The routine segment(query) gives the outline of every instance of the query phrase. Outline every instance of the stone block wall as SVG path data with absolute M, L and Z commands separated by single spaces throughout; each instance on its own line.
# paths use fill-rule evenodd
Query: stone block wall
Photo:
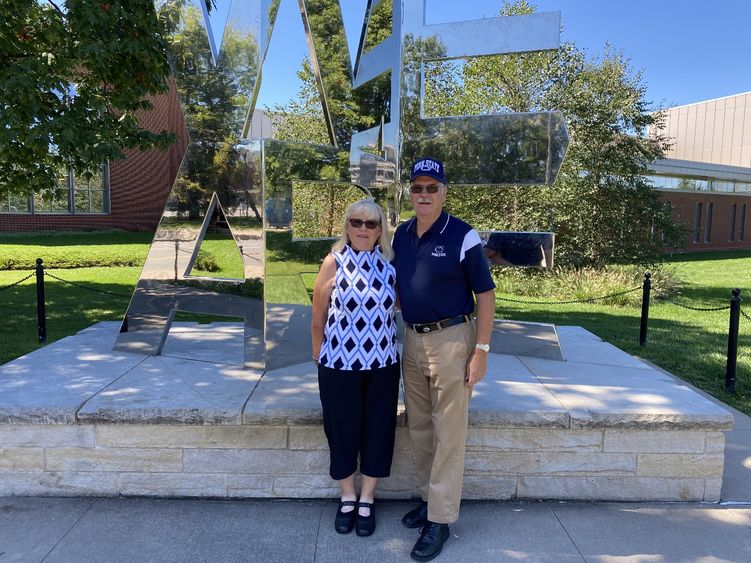
M 76 496 L 133 496 L 247 498 L 272 497 L 303 498 L 336 497 L 338 488 L 328 475 L 329 454 L 321 425 L 240 425 L 228 426 L 121 424 L 5 424 L 0 426 L 0 496 L 25 495 Z M 724 435 L 720 429 L 654 430 L 613 428 L 470 427 L 465 466 L 464 499 L 531 499 L 719 501 L 722 480 Z M 411 498 L 418 495 L 407 429 L 399 425 L 391 477 L 380 482 L 379 498 Z

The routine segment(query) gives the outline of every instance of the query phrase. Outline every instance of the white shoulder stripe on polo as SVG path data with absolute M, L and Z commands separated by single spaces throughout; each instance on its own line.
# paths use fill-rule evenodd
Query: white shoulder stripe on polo
M 450 220 L 450 215 L 447 214 L 447 218 L 446 222 L 440 232 L 442 234 L 445 230 Z
M 460 262 L 464 261 L 465 254 L 468 250 L 479 244 L 481 244 L 481 240 L 478 233 L 474 229 L 470 229 L 465 235 L 462 245 L 460 253 Z

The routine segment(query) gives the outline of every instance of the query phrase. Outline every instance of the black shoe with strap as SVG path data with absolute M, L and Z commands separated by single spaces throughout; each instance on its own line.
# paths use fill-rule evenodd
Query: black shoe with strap
M 421 529 L 421 535 L 410 554 L 413 560 L 423 562 L 432 560 L 441 553 L 443 545 L 450 536 L 449 525 L 444 523 L 436 523 L 428 521 L 426 525 Z
M 421 500 L 421 503 L 415 508 L 406 513 L 402 519 L 402 522 L 404 526 L 411 529 L 423 527 L 428 521 L 428 507 L 427 502 Z
M 335 529 L 337 533 L 343 534 L 347 534 L 351 532 L 355 524 L 356 516 L 357 516 L 356 501 L 344 501 L 340 500 L 335 519 Z M 346 506 L 352 506 L 354 510 L 347 512 L 342 512 L 342 508 Z
M 374 507 L 374 503 L 359 501 L 357 505 L 357 514 L 355 528 L 357 536 L 369 536 L 373 534 L 375 530 L 376 524 Z M 359 508 L 369 508 L 369 516 L 363 516 L 359 514 Z

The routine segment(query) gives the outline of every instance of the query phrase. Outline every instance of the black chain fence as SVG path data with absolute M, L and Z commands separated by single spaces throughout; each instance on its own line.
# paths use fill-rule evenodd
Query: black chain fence
M 708 308 L 694 307 L 680 303 L 664 297 L 660 299 L 669 303 L 676 306 L 687 309 L 697 311 L 706 311 L 704 312 L 717 311 L 728 310 L 732 307 L 730 305 L 715 307 Z
M 751 317 L 740 306 L 741 301 L 740 290 L 735 289 L 729 305 L 713 307 L 695 307 L 662 296 L 659 300 L 685 309 L 703 312 L 714 312 L 730 310 L 730 323 L 728 353 L 728 361 L 726 373 L 726 389 L 730 392 L 735 392 L 735 362 L 737 355 L 738 331 L 738 320 L 741 316 L 751 323 Z M 642 291 L 642 304 L 640 334 L 639 340 L 641 347 L 646 345 L 650 298 L 652 288 L 650 275 L 647 271 L 642 285 L 633 287 L 625 290 L 600 296 L 560 301 L 527 300 L 502 297 L 496 297 L 500 301 L 529 305 L 540 305 L 551 306 L 584 303 L 592 303 Z M 44 270 L 42 260 L 38 259 L 36 271 L 13 283 L 0 287 L 0 291 L 15 287 L 34 276 L 37 275 L 37 301 L 39 324 L 40 342 L 45 341 L 46 328 L 44 304 L 44 277 L 47 276 L 65 284 L 96 293 L 120 297 L 129 298 L 131 294 L 126 294 L 99 289 L 88 285 L 70 281 Z
M 36 273 L 31 273 L 25 277 L 15 282 L 8 285 L 2 286 L 0 286 L 0 291 L 6 290 L 15 287 L 34 276 L 35 274 Z
M 95 288 L 82 284 L 74 282 L 69 281 L 52 274 L 48 271 L 44 271 L 44 275 L 59 281 L 67 284 L 73 286 L 90 291 L 102 294 L 110 295 L 120 297 L 124 297 L 128 298 L 132 295 L 108 291 Z
M 586 298 L 574 300 L 560 301 L 533 301 L 521 300 L 499 297 L 497 297 L 498 300 L 523 304 L 550 305 L 560 305 L 580 303 L 587 303 L 602 300 L 627 294 L 642 290 L 642 286 L 638 286 L 633 288 L 619 292 L 609 294 L 603 296 Z

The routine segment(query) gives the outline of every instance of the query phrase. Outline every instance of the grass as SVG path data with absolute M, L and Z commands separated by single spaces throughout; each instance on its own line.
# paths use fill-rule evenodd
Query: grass
M 731 396 L 724 392 L 724 375 L 727 349 L 728 311 L 702 312 L 683 308 L 658 298 L 651 305 L 647 347 L 638 346 L 640 292 L 603 303 L 535 305 L 509 302 L 503 299 L 560 301 L 597 296 L 638 285 L 642 274 L 637 268 L 613 268 L 605 276 L 586 271 L 568 275 L 558 271 L 535 276 L 517 269 L 499 279 L 497 317 L 582 326 L 625 351 L 650 361 L 746 413 L 751 415 L 751 321 L 741 317 L 737 374 L 737 395 Z M 50 271 L 60 278 L 119 295 L 97 293 L 48 278 L 46 283 L 48 342 L 67 336 L 102 320 L 122 320 L 152 236 L 139 233 L 77 233 L 27 236 L 0 236 L 0 270 L 3 263 L 30 263 L 38 255 L 50 263 L 77 269 Z M 673 255 L 654 276 L 655 296 L 662 288 L 671 291 L 671 300 L 695 307 L 720 307 L 728 305 L 732 287 L 739 287 L 748 304 L 743 310 L 751 316 L 751 251 Z M 271 233 L 266 298 L 277 303 L 310 303 L 309 291 L 318 268 L 318 255 L 332 244 L 328 241 L 310 244 L 293 243 L 280 233 Z M 15 287 L 0 290 L 0 364 L 38 348 L 34 277 Z M 0 289 L 28 275 L 29 270 L 7 270 L 0 272 Z M 93 262 L 111 267 L 76 267 Z M 234 258 L 232 247 L 227 256 Z
M 244 279 L 244 270 L 242 258 L 234 240 L 217 234 L 208 233 L 201 244 L 197 261 L 190 275 L 204 275 L 214 277 L 237 279 Z M 211 268 L 206 267 L 207 262 L 211 263 Z
M 516 294 L 499 293 L 497 316 L 511 319 L 581 326 L 631 354 L 648 360 L 744 412 L 751 415 L 751 320 L 740 318 L 739 343 L 737 363 L 737 394 L 731 395 L 724 391 L 724 382 L 728 337 L 729 311 L 695 311 L 681 307 L 663 299 L 656 299 L 651 303 L 647 345 L 643 348 L 639 346 L 640 307 L 609 304 L 534 305 L 509 302 L 502 299 L 534 300 L 530 297 L 520 297 Z M 706 254 L 687 254 L 669 258 L 664 265 L 682 284 L 670 301 L 698 308 L 710 308 L 728 306 L 732 287 L 738 287 L 746 297 L 746 303 L 751 303 L 751 250 Z M 751 304 L 743 310 L 751 316 Z
M 51 270 L 50 273 L 68 281 L 81 284 L 96 290 L 110 292 L 105 294 L 64 283 L 49 277 L 45 279 L 47 342 L 51 342 L 72 334 L 103 320 L 122 320 L 140 272 L 140 267 L 98 267 L 69 270 Z M 39 348 L 36 306 L 36 283 L 33 277 L 17 286 L 0 291 L 0 316 L 5 320 L 0 326 L 0 364 Z M 12 283 L 30 273 L 25 271 L 0 271 L 0 288 Z
M 71 268 L 105 266 L 142 266 L 154 234 L 148 233 L 134 233 L 113 231 L 105 233 L 86 232 L 31 234 L 0 234 L 0 270 L 15 270 L 33 269 L 37 258 L 42 258 L 46 267 L 55 268 Z

